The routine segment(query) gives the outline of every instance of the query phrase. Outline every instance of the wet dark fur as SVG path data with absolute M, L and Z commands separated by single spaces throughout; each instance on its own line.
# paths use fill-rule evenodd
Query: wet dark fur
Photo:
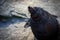
M 29 5 L 28 10 L 30 12 L 31 16 L 30 20 L 28 21 L 31 27 L 32 31 L 34 35 L 37 39 L 38 40 L 57 40 L 58 32 L 58 24 L 57 19 L 56 21 L 57 16 L 52 15 L 46 11 L 39 7 L 30 7 Z

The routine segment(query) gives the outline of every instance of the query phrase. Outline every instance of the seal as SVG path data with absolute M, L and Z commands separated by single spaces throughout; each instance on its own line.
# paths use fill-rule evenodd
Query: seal
M 43 9 L 39 7 L 30 7 L 29 5 L 28 10 L 30 12 L 31 16 L 30 20 L 28 21 L 31 27 L 31 29 L 34 35 L 37 39 L 38 40 L 57 40 L 58 34 L 58 26 L 59 28 L 58 22 L 56 18 L 58 17 L 49 13 Z

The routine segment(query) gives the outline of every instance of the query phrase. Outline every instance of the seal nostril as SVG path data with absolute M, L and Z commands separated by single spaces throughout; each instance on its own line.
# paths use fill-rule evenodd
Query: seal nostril
M 27 7 L 30 8 L 30 6 Z
M 30 7 L 29 5 L 28 9 L 32 8 Z

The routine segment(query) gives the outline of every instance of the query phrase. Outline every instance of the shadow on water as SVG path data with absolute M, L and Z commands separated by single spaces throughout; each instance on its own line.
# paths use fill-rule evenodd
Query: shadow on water
M 11 18 L 7 19 L 9 20 L 4 21 L 0 21 L 0 28 L 4 28 L 9 27 L 9 25 L 17 23 L 27 22 L 24 20 L 28 18 L 17 18 L 13 17 Z

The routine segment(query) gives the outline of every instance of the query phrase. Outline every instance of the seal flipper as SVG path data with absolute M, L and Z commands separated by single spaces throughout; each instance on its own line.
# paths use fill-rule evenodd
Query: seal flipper
M 30 23 L 31 19 L 29 19 L 24 26 L 24 28 L 30 27 L 32 25 Z

